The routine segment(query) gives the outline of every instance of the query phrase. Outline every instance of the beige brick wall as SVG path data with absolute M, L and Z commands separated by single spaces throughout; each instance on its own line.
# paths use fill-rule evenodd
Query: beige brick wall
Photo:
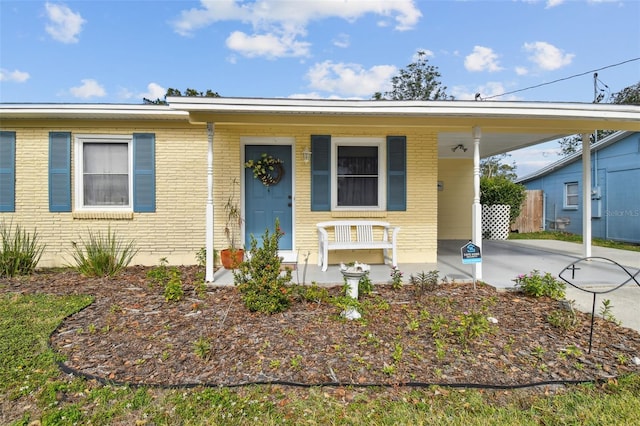
M 206 176 L 207 143 L 206 130 L 203 125 L 191 125 L 187 123 L 77 122 L 56 122 L 34 123 L 3 123 L 2 130 L 16 131 L 16 213 L 0 213 L 0 219 L 8 223 L 19 224 L 29 230 L 36 229 L 46 249 L 39 266 L 57 266 L 66 264 L 72 260 L 68 253 L 72 242 L 88 236 L 88 230 L 105 232 L 109 227 L 125 240 L 133 239 L 140 251 L 134 260 L 133 264 L 157 264 L 160 258 L 165 257 L 173 264 L 194 264 L 196 251 L 205 245 L 205 209 L 207 185 Z M 103 214 L 51 213 L 48 207 L 48 144 L 50 131 L 72 132 L 72 164 L 76 160 L 73 141 L 74 134 L 109 134 L 130 135 L 135 132 L 156 133 L 156 213 Z M 76 196 L 72 184 L 72 198 Z
M 294 245 L 302 257 L 310 251 L 309 263 L 317 263 L 317 232 L 315 226 L 317 222 L 346 217 L 357 218 L 379 218 L 401 227 L 398 237 L 398 262 L 435 262 L 437 254 L 437 213 L 438 207 L 437 184 L 437 136 L 435 132 L 421 133 L 401 128 L 388 128 L 382 129 L 374 127 L 343 128 L 302 126 L 298 127 L 260 126 L 245 127 L 217 125 L 215 129 L 214 148 L 214 157 L 217 165 L 225 165 L 214 169 L 214 191 L 216 200 L 225 200 L 229 183 L 232 178 L 240 180 L 243 169 L 239 164 L 241 155 L 240 138 L 244 136 L 293 137 L 295 141 L 294 151 L 295 165 L 295 205 L 294 216 L 295 230 Z M 302 153 L 305 147 L 309 147 L 311 134 L 330 134 L 334 137 L 384 137 L 388 135 L 407 135 L 407 187 L 408 197 L 407 212 L 311 212 L 310 207 L 310 164 L 304 164 Z M 349 261 L 382 262 L 381 250 L 368 252 L 359 250 L 355 251 L 341 251 L 330 254 L 330 262 Z M 221 208 L 215 207 L 215 246 L 218 250 L 227 244 L 221 232 L 224 228 L 224 213 Z
M 70 261 L 71 242 L 87 236 L 88 230 L 105 231 L 109 227 L 125 239 L 134 239 L 140 251 L 134 260 L 136 264 L 156 264 L 164 256 L 173 264 L 194 264 L 196 251 L 205 245 L 205 210 L 207 194 L 207 133 L 204 125 L 162 122 L 76 122 L 3 123 L 2 130 L 16 130 L 16 213 L 0 213 L 0 220 L 21 224 L 28 229 L 36 229 L 47 247 L 40 266 L 62 265 Z M 437 135 L 435 131 L 411 128 L 304 126 L 246 126 L 216 125 L 214 136 L 214 246 L 218 250 L 228 246 L 223 232 L 225 221 L 223 206 L 232 180 L 242 181 L 241 136 L 294 137 L 295 181 L 294 206 L 294 246 L 303 258 L 310 251 L 309 263 L 317 262 L 317 222 L 346 217 L 380 219 L 401 227 L 398 237 L 398 259 L 400 263 L 419 262 L 434 263 L 437 258 L 437 238 L 467 238 L 470 226 L 470 208 L 471 168 L 467 162 L 452 163 L 448 160 L 437 161 Z M 48 207 L 48 139 L 50 131 L 69 131 L 73 134 L 131 134 L 135 132 L 150 132 L 156 134 L 156 213 L 134 213 L 127 215 L 63 213 L 50 213 Z M 310 165 L 303 162 L 302 150 L 310 146 L 311 134 L 330 134 L 335 137 L 384 137 L 388 135 L 405 135 L 407 139 L 407 212 L 310 212 Z M 330 262 L 349 261 L 382 262 L 381 250 L 335 252 L 330 255 Z M 445 181 L 445 192 L 437 192 L 437 180 Z M 469 209 L 460 208 L 459 199 L 469 199 Z

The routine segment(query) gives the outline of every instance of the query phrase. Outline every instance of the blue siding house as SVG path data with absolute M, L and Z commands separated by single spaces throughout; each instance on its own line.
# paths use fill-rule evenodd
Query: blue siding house
M 593 237 L 635 243 L 640 243 L 640 132 L 617 132 L 591 145 L 591 204 L 592 213 L 591 224 Z M 582 234 L 582 209 L 583 201 L 581 152 L 578 152 L 516 181 L 522 184 L 529 190 L 542 190 L 544 195 L 544 229 L 559 229 L 576 234 Z

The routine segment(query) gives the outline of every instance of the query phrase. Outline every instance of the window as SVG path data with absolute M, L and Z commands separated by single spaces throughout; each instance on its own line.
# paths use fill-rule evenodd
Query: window
M 334 184 L 332 194 L 332 204 L 334 209 L 349 208 L 381 209 L 385 204 L 384 195 L 385 182 L 381 177 L 385 175 L 384 171 L 385 159 L 385 139 L 359 138 L 333 138 L 334 173 L 332 177 Z
M 579 190 L 577 182 L 571 182 L 569 183 L 565 183 L 564 198 L 564 208 L 571 209 L 578 209 L 578 198 Z
M 81 136 L 76 136 L 76 151 L 77 155 L 76 170 L 76 209 L 131 209 L 132 167 L 132 136 Z
M 332 137 L 331 135 L 311 135 L 311 149 L 313 154 L 311 160 L 311 211 L 349 210 L 371 210 L 406 211 L 406 182 L 407 178 L 406 165 L 406 149 L 407 141 L 405 136 L 387 136 L 383 138 Z

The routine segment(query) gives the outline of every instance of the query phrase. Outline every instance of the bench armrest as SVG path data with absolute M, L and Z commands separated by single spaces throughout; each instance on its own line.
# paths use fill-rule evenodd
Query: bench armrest
M 384 230 L 384 240 L 393 242 L 395 246 L 395 244 L 398 232 L 399 232 L 400 228 L 399 226 L 386 226 Z

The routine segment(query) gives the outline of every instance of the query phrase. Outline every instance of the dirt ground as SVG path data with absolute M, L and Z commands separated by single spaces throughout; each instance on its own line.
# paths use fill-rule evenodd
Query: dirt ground
M 95 296 L 95 303 L 67 319 L 51 336 L 51 346 L 66 358 L 63 366 L 76 373 L 120 383 L 172 386 L 204 384 L 233 386 L 251 383 L 280 382 L 311 385 L 432 384 L 514 387 L 546 383 L 598 380 L 640 370 L 634 361 L 640 356 L 640 334 L 597 317 L 595 321 L 592 350 L 589 354 L 590 316 L 576 311 L 576 327 L 569 329 L 553 326 L 547 318 L 567 313 L 557 301 L 545 298 L 534 299 L 517 292 L 498 292 L 490 286 L 479 285 L 475 290 L 470 283 L 441 284 L 422 294 L 409 284 L 396 291 L 389 286 L 375 286 L 373 294 L 361 298 L 363 320 L 350 321 L 340 317 L 340 309 L 331 303 L 296 299 L 287 312 L 271 315 L 248 312 L 234 287 L 208 288 L 204 295 L 197 296 L 194 285 L 199 276 L 197 267 L 181 267 L 184 299 L 178 302 L 165 301 L 162 287 L 150 284 L 145 267 L 131 267 L 115 278 L 85 278 L 72 271 L 41 271 L 30 277 L 0 280 L 0 291 L 21 293 L 88 294 Z M 333 295 L 345 294 L 340 284 L 328 291 Z

